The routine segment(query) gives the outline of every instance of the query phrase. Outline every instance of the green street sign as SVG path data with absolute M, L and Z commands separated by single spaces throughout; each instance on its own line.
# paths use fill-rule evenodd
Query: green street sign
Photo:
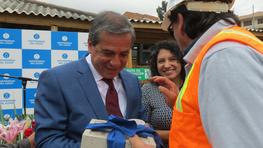
M 126 68 L 124 69 L 134 74 L 138 77 L 139 80 L 145 80 L 149 79 L 150 75 L 150 69 L 146 68 Z

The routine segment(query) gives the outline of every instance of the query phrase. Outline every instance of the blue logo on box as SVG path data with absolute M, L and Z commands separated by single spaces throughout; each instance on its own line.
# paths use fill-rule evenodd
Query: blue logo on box
M 52 32 L 51 35 L 52 46 L 51 48 L 55 50 L 77 50 L 78 48 L 78 36 L 77 32 Z
M 34 75 L 35 78 L 38 79 L 39 79 L 40 73 L 39 72 L 35 72 Z
M 26 89 L 26 108 L 34 108 L 35 101 L 37 89 Z
M 33 38 L 37 40 L 38 38 L 39 40 L 40 36 L 38 33 L 35 33 L 33 37 Z
M 7 92 L 3 94 L 3 96 L 5 99 L 9 99 L 10 97 L 10 93 Z
M 22 88 L 21 80 L 20 80 L 13 78 L 4 77 L 0 77 L 0 89 L 4 89 L 17 88 Z M 22 74 L 22 70 L 20 69 L 0 69 L 0 74 L 2 74 L 8 76 L 20 77 Z
M 51 51 L 49 50 L 23 50 L 22 53 L 22 60 L 23 58 L 22 67 L 25 68 L 50 68 L 51 66 Z
M 63 55 L 62 53 L 62 59 L 67 59 L 68 58 L 68 54 L 64 53 Z
M 0 48 L 13 48 L 11 49 L 17 48 L 15 49 L 20 48 L 21 48 L 21 30 L 13 29 L 6 29 L 0 28 Z
M 4 58 L 6 59 L 10 57 L 10 54 L 8 52 L 4 52 L 3 55 Z

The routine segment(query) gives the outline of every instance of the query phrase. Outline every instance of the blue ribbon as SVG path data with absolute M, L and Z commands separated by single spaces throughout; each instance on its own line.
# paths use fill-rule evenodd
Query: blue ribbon
M 155 141 L 157 135 L 157 145 L 162 145 L 156 147 L 161 147 L 163 146 L 159 136 L 156 133 L 152 128 L 144 126 L 145 125 L 137 125 L 135 121 L 129 121 L 125 119 L 112 115 L 111 114 L 108 118 L 108 121 L 105 123 L 91 123 L 85 128 L 91 129 L 96 131 L 100 131 L 109 132 L 108 136 L 107 137 L 107 147 L 110 148 L 125 148 L 125 142 L 126 136 L 131 137 L 132 137 L 136 134 L 140 136 L 145 138 L 148 137 L 154 137 Z M 110 132 L 109 130 L 110 128 Z

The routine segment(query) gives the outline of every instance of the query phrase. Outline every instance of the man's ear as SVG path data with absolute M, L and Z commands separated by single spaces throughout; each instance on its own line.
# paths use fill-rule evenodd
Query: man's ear
M 185 30 L 184 26 L 186 25 L 185 22 L 183 15 L 180 13 L 178 13 L 177 16 L 177 29 L 179 29 L 175 31 L 179 32 L 177 34 L 180 41 L 179 41 L 181 45 L 180 45 L 182 49 L 186 48 L 192 41 L 192 40 L 185 31 Z
M 90 37 L 88 40 L 88 47 L 89 53 L 92 53 L 94 51 L 94 47 L 93 47 Z
M 177 21 L 178 27 L 177 28 L 179 32 L 180 30 L 180 33 L 184 34 L 184 18 L 182 14 L 180 13 L 178 13 L 177 16 Z

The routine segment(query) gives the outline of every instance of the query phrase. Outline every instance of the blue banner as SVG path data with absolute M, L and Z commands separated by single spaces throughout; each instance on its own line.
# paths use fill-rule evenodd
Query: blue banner
M 51 51 L 49 50 L 23 50 L 22 53 L 23 63 L 22 61 L 23 68 L 50 68 L 51 66 Z
M 21 30 L 13 29 L 6 29 L 0 28 L 0 48 L 21 48 Z
M 14 120 L 15 115 L 21 115 L 23 113 L 22 110 L 23 109 L 7 109 L 3 110 L 3 115 L 9 114 L 7 115 L 10 115 Z
M 21 80 L 16 79 L 12 78 L 4 77 L 0 77 L 0 89 L 7 89 L 22 88 L 22 85 Z M 11 76 L 20 77 L 21 75 L 21 69 L 0 69 L 0 74 L 7 75 L 7 76 Z
M 32 78 L 33 79 L 38 80 L 40 75 L 42 71 L 77 60 L 87 55 L 88 47 L 87 43 L 89 34 L 86 32 L 64 32 L 45 30 L 16 29 L 0 28 L 0 74 L 11 76 L 20 77 Z M 10 78 L 6 78 L 0 77 L 0 103 L 5 114 L 7 113 L 13 116 L 15 107 L 17 114 L 21 114 L 23 109 L 23 95 L 22 84 L 21 80 Z M 35 95 L 37 87 L 37 81 L 28 81 L 26 85 L 26 102 L 27 114 L 34 114 L 34 107 Z
M 60 49 L 67 50 L 77 50 L 78 48 L 78 34 L 75 32 L 52 32 L 51 35 L 51 39 L 52 43 L 51 44 L 51 48 L 55 50 L 62 50 Z
M 26 92 L 26 107 L 29 108 L 34 108 L 36 93 L 37 89 L 27 89 Z

